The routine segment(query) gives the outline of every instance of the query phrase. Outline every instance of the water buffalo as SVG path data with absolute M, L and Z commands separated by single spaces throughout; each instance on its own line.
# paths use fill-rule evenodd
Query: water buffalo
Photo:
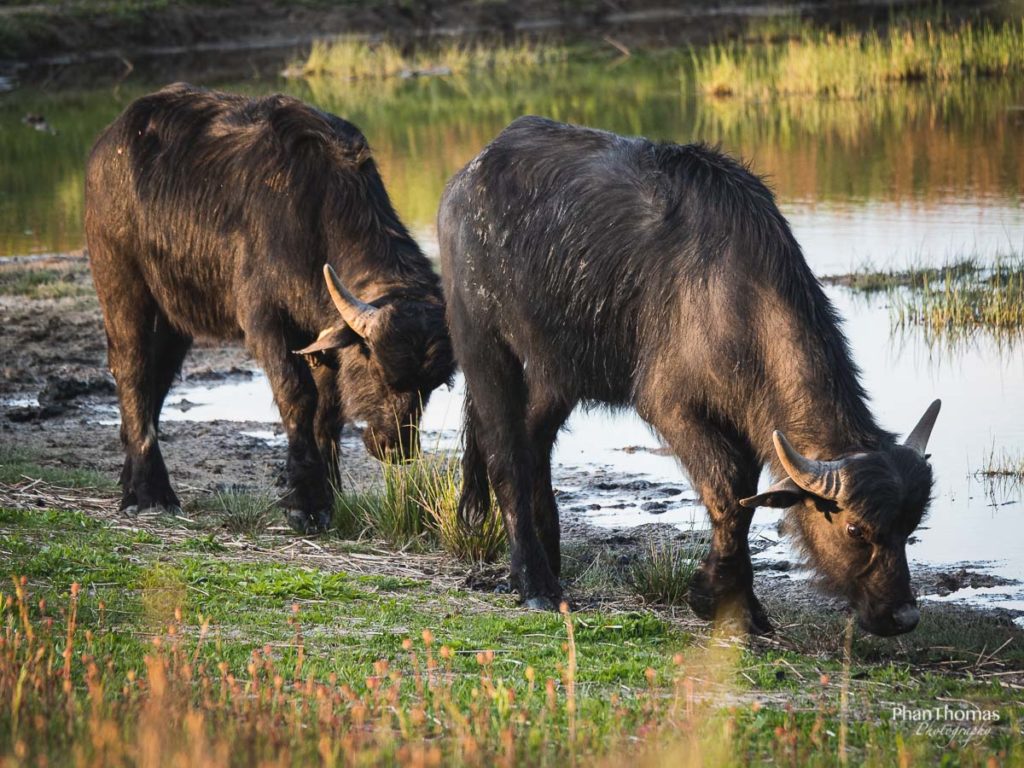
M 542 608 L 560 600 L 559 522 L 551 486 L 550 449 L 564 421 L 579 402 L 635 407 L 681 460 L 708 510 L 713 528 L 710 552 L 690 586 L 689 603 L 700 617 L 730 616 L 755 633 L 772 628 L 755 595 L 747 536 L 755 506 L 789 508 L 788 517 L 812 566 L 855 607 L 863 628 L 882 636 L 911 630 L 919 620 L 904 548 L 929 504 L 933 476 L 924 450 L 940 404 L 935 401 L 904 443 L 878 426 L 869 408 L 836 313 L 808 266 L 769 189 L 743 165 L 706 146 L 663 144 L 526 116 L 515 121 L 448 183 L 437 220 L 452 342 L 467 383 L 464 474 L 460 513 L 471 524 L 486 511 L 492 484 L 510 537 L 512 582 L 528 605 Z M 765 463 L 779 482 L 758 494 L 757 481 Z
M 135 101 L 99 136 L 87 163 L 85 226 L 91 265 L 107 331 L 109 364 L 117 382 L 126 459 L 121 477 L 123 509 L 178 506 L 157 441 L 161 405 L 194 338 L 241 339 L 268 376 L 288 439 L 287 492 L 281 502 L 293 527 L 303 531 L 319 530 L 330 524 L 331 482 L 338 480 L 338 437 L 344 420 L 366 420 L 363 438 L 367 448 L 383 458 L 416 450 L 418 416 L 431 391 L 453 375 L 454 366 L 439 278 L 392 208 L 364 135 L 349 122 L 281 95 L 255 99 L 176 84 Z

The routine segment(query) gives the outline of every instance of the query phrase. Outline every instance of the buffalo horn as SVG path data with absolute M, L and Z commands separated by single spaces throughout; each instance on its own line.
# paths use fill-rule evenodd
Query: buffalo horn
M 328 289 L 335 305 L 346 324 L 361 337 L 367 338 L 372 331 L 379 309 L 358 299 L 343 285 L 335 271 L 328 263 L 324 265 L 324 274 Z
M 925 455 L 927 444 L 941 406 L 941 400 L 937 399 L 932 402 L 904 442 L 905 446 L 911 448 L 923 457 Z
M 841 471 L 844 465 L 844 460 L 830 461 L 812 460 L 800 454 L 789 442 L 781 431 L 775 430 L 773 434 L 773 442 L 779 459 L 788 475 L 802 489 L 821 498 L 837 501 L 842 489 Z

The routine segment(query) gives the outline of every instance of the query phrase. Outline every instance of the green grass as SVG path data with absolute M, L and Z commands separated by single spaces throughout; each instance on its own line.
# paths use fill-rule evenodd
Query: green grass
M 1024 255 L 1014 249 L 987 263 L 975 256 L 958 257 L 941 266 L 916 265 L 903 269 L 877 270 L 867 265 L 847 275 L 824 277 L 824 282 L 849 288 L 863 294 L 886 293 L 892 326 L 897 329 L 921 328 L 932 338 L 954 341 L 971 336 L 978 332 L 986 332 L 1000 339 L 1013 340 L 1024 330 Z
M 255 537 L 265 532 L 273 522 L 280 518 L 280 511 L 274 506 L 277 500 L 276 496 L 268 491 L 256 492 L 230 492 L 222 491 L 215 494 L 212 503 L 224 526 L 230 532 Z
M 90 284 L 80 284 L 76 282 L 74 274 L 69 272 L 60 272 L 49 269 L 8 269 L 0 269 L 0 294 L 5 295 L 22 296 L 32 299 L 54 299 L 68 297 L 75 297 L 92 294 L 93 290 Z
M 490 513 L 478 527 L 471 528 L 459 522 L 457 512 L 461 486 L 461 474 L 458 461 L 444 452 L 421 453 L 414 461 L 381 464 L 381 481 L 375 488 L 359 493 L 344 491 L 336 493 L 333 524 L 337 533 L 344 538 L 367 534 L 383 540 L 393 547 L 415 551 L 439 547 L 462 560 L 473 563 L 492 562 L 504 553 L 506 546 L 505 528 L 498 507 L 493 498 Z
M 421 747 L 450 764 L 529 764 L 649 758 L 662 766 L 699 755 L 699 764 L 834 764 L 840 751 L 841 699 L 848 696 L 846 750 L 851 764 L 925 763 L 949 751 L 945 743 L 921 738 L 889 717 L 890 703 L 933 707 L 941 698 L 999 710 L 1003 723 L 980 741 L 956 748 L 954 764 L 981 764 L 1001 751 L 1003 765 L 1021 757 L 1019 696 L 998 683 L 1018 678 L 985 673 L 1021 667 L 1020 632 L 991 620 L 939 621 L 926 610 L 920 633 L 896 640 L 855 637 L 844 665 L 844 620 L 782 615 L 787 631 L 770 646 L 709 639 L 684 631 L 654 612 L 584 610 L 569 617 L 517 610 L 507 597 L 442 589 L 425 580 L 353 574 L 318 566 L 232 558 L 209 543 L 169 546 L 150 534 L 115 529 L 74 512 L 0 510 L 0 546 L 5 570 L 26 580 L 0 584 L 0 757 L 33 766 L 41 754 L 51 763 L 136 764 L 126 757 L 157 745 L 166 752 L 157 764 L 309 764 L 328 747 L 341 763 L 416 765 Z M 72 686 L 60 693 L 66 663 Z
M 784 43 L 755 44 L 735 43 L 713 45 L 694 51 L 693 60 L 697 90 L 711 96 L 757 98 L 803 95 L 849 99 L 888 89 L 893 83 L 918 82 L 950 82 L 988 77 L 1011 77 L 1024 73 L 1024 22 L 1005 22 L 999 25 L 966 22 L 948 29 L 928 22 L 893 23 L 887 30 L 833 32 L 805 27 Z
M 61 487 L 84 489 L 93 489 L 109 492 L 115 488 L 113 481 L 105 475 L 94 471 L 71 467 L 63 467 L 43 466 L 37 463 L 37 459 L 25 451 L 9 446 L 0 446 L 0 483 L 13 484 L 24 482 L 26 478 L 35 479 Z
M 691 579 L 708 551 L 708 539 L 691 531 L 691 537 L 682 543 L 668 541 L 652 541 L 630 570 L 631 582 L 635 592 L 652 603 L 670 605 L 684 605 Z

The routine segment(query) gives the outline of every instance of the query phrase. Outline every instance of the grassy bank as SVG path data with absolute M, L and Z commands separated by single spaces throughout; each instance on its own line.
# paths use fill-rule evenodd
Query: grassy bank
M 0 503 L 0 553 L 5 574 L 0 596 L 0 756 L 3 765 L 370 765 L 619 764 L 626 758 L 648 765 L 889 764 L 1014 765 L 1024 760 L 1021 729 L 1024 650 L 1021 631 L 998 619 L 929 607 L 916 634 L 891 640 L 846 634 L 843 617 L 768 605 L 781 627 L 776 640 L 743 642 L 710 634 L 684 610 L 642 610 L 588 596 L 590 608 L 567 616 L 523 611 L 501 594 L 465 591 L 443 559 L 326 537 L 313 541 L 271 533 L 241 538 L 221 528 L 203 529 L 170 517 L 133 520 L 68 510 L 11 508 Z M 892 716 L 892 708 L 946 707 L 999 712 L 1000 720 L 967 739 L 920 730 Z M 6 458 L 3 479 L 33 475 L 31 462 Z M 83 484 L 88 477 L 64 478 L 50 469 L 50 481 Z M 110 492 L 101 488 L 82 492 L 84 498 Z
M 882 33 L 876 30 L 835 33 L 805 26 L 787 42 L 752 44 L 738 43 L 711 45 L 692 54 L 698 91 L 712 96 L 725 97 L 767 98 L 786 95 L 809 95 L 840 98 L 860 98 L 900 82 L 951 82 L 981 78 L 1019 76 L 1024 70 L 1024 23 L 965 23 L 949 29 L 929 23 L 895 23 Z

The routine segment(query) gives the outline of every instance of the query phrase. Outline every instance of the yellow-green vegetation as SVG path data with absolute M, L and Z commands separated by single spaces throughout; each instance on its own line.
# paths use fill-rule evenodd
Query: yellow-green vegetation
M 916 634 L 892 640 L 855 636 L 844 651 L 843 617 L 782 611 L 780 638 L 767 643 L 706 635 L 698 623 L 656 612 L 609 607 L 563 615 L 517 610 L 508 596 L 460 591 L 421 579 L 383 573 L 362 575 L 337 569 L 345 554 L 325 538 L 312 565 L 272 554 L 223 546 L 216 533 L 164 543 L 160 529 L 138 530 L 121 520 L 115 527 L 76 512 L 0 508 L 0 547 L 5 575 L 0 585 L 0 765 L 148 766 L 455 765 L 619 764 L 630 759 L 645 765 L 925 765 L 942 758 L 949 765 L 1018 765 L 1024 756 L 1021 732 L 1022 633 L 1011 622 L 927 610 Z M 943 707 L 999 712 L 1000 719 L 968 740 L 921 733 L 915 724 L 892 719 L 892 707 Z
M 985 460 L 983 467 L 978 473 L 983 477 L 997 481 L 1005 481 L 1013 483 L 1024 483 L 1024 453 L 1011 451 L 1006 449 L 997 452 L 994 445 Z
M 316 41 L 305 61 L 294 64 L 285 71 L 290 75 L 313 76 L 329 76 L 352 80 L 377 79 L 424 74 L 452 74 L 465 73 L 471 70 L 514 71 L 550 65 L 565 61 L 567 50 L 558 46 L 524 40 L 516 45 L 455 42 L 445 42 L 434 48 L 417 48 L 410 52 L 408 48 L 387 41 L 374 43 L 352 39 L 343 39 L 334 41 Z
M 402 463 L 381 463 L 381 483 L 365 492 L 342 491 L 336 494 L 334 525 L 340 536 L 347 537 L 364 533 L 383 540 L 393 547 L 419 549 L 440 545 L 444 550 L 467 562 L 492 562 L 505 552 L 506 541 L 504 525 L 497 505 L 492 498 L 491 512 L 479 527 L 471 528 L 458 521 L 458 504 L 461 487 L 461 473 L 457 459 L 444 452 L 422 453 L 414 460 Z
M 1024 260 L 1017 256 L 1007 261 L 998 261 L 990 268 L 957 272 L 948 270 L 936 275 L 924 271 L 912 282 L 910 291 L 894 293 L 891 305 L 893 322 L 896 327 L 921 326 L 932 333 L 953 336 L 970 334 L 983 329 L 1001 336 L 1018 336 L 1024 327 Z
M 18 267 L 0 268 L 0 295 L 11 295 L 22 296 L 33 299 L 55 299 L 87 295 L 93 293 L 93 287 L 87 282 L 76 282 L 74 272 L 49 269 L 25 269 Z
M 713 96 L 737 96 L 760 99 L 795 94 L 856 99 L 887 88 L 893 83 L 927 81 L 950 82 L 966 79 L 1020 75 L 1024 70 L 1024 22 L 996 24 L 966 22 L 950 28 L 924 22 L 894 23 L 884 31 L 849 31 L 838 33 L 805 27 L 795 36 L 781 43 L 718 43 L 693 52 L 693 62 L 698 90 Z
M 696 531 L 691 531 L 689 536 L 684 542 L 652 541 L 646 550 L 633 565 L 630 573 L 632 586 L 638 595 L 653 603 L 672 605 L 684 605 L 690 582 L 697 568 L 707 553 L 709 544 L 707 538 Z
M 1012 250 L 987 263 L 974 256 L 956 258 L 941 266 L 916 265 L 903 269 L 877 270 L 869 265 L 850 274 L 823 278 L 825 282 L 850 288 L 861 293 L 887 292 L 892 324 L 896 328 L 921 327 L 933 336 L 954 339 L 970 335 L 979 331 L 987 331 L 1000 338 L 1013 339 L 1024 330 L 1024 256 Z

